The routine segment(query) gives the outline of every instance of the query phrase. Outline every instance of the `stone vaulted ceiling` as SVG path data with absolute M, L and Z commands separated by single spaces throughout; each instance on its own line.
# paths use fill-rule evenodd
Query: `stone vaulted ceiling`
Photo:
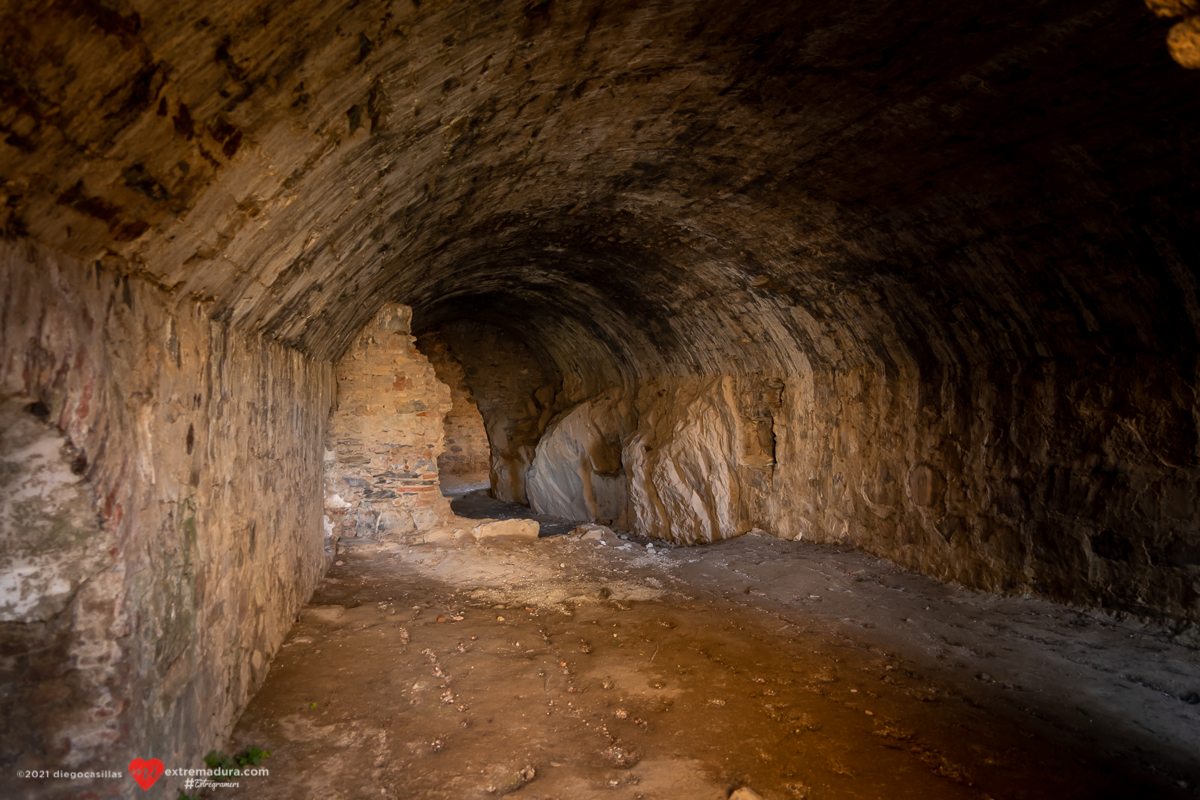
M 999 359 L 1158 353 L 1192 359 L 1196 352 L 1200 75 L 1173 64 L 1162 43 L 1168 26 L 1135 0 L 995 3 L 933 2 L 614 2 L 610 0 L 323 2 L 7 1 L 0 30 L 0 176 L 5 236 L 33 238 L 211 304 L 211 313 L 322 358 L 337 357 L 385 300 L 412 305 L 422 326 L 464 317 L 500 322 L 546 348 L 554 358 L 626 374 L 971 363 Z

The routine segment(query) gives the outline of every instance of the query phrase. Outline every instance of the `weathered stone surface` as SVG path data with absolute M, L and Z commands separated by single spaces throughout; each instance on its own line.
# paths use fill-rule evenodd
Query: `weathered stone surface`
M 450 388 L 437 379 L 433 366 L 415 347 L 411 331 L 411 310 L 404 305 L 386 304 L 337 364 L 337 406 L 331 420 L 329 435 L 333 457 L 326 470 L 326 509 L 334 517 L 333 533 L 340 537 L 370 537 L 377 540 L 400 540 L 446 525 L 454 517 L 439 486 L 437 460 L 444 447 L 443 418 L 452 408 Z
M 442 526 L 425 530 L 420 532 L 420 542 L 426 544 L 451 543 L 469 534 L 470 529 L 452 528 L 448 526 Z
M 1190 381 L 1162 361 L 1145 358 L 1103 365 L 1048 361 L 1028 371 L 1019 364 L 982 366 L 966 372 L 914 373 L 861 370 L 803 375 L 782 387 L 771 425 L 774 443 L 769 467 L 751 451 L 761 450 L 753 421 L 763 407 L 761 385 L 736 376 L 706 381 L 657 382 L 643 386 L 638 401 L 639 427 L 624 449 L 632 515 L 638 532 L 686 543 L 728 537 L 758 527 L 782 538 L 851 543 L 916 569 L 967 585 L 997 591 L 1024 591 L 1151 617 L 1165 613 L 1192 620 L 1200 613 L 1200 596 L 1193 585 L 1200 574 L 1200 535 L 1195 514 L 1200 493 L 1196 426 L 1189 413 Z
M 735 403 L 732 376 L 682 383 L 663 388 L 654 383 L 644 388 L 638 404 L 638 427 L 625 446 L 623 460 L 630 481 L 629 490 L 635 526 L 640 533 L 688 544 L 717 541 L 744 533 L 749 527 L 740 511 L 742 485 L 736 475 L 738 454 L 743 450 L 742 427 Z
M 1185 16 L 1200 13 L 1200 0 L 1145 0 L 1146 5 L 1157 17 L 1166 18 Z
M 763 800 L 762 796 L 748 787 L 740 787 L 733 792 L 729 797 L 729 800 Z
M 622 465 L 621 448 L 634 427 L 632 403 L 622 390 L 615 388 L 592 399 L 582 402 L 557 417 L 549 424 L 537 446 L 527 485 L 530 506 L 538 513 L 574 520 L 589 520 L 628 528 L 627 489 L 628 480 Z
M 1167 41 L 1168 49 L 1173 59 L 1182 66 L 1191 69 L 1200 69 L 1200 16 L 1193 16 L 1174 25 L 1168 34 Z
M 1023 591 L 1150 616 L 1166 612 L 1196 620 L 1200 599 L 1189 586 L 1200 571 L 1199 533 L 1192 510 L 1197 496 L 1197 433 L 1190 411 L 1191 380 L 1160 359 L 1137 358 L 1123 361 L 982 365 L 973 369 L 914 373 L 865 370 L 830 375 L 817 373 L 787 386 L 774 490 L 760 505 L 768 530 L 783 536 L 796 523 L 807 540 L 852 542 L 907 566 L 970 586 L 997 591 Z
M 59 615 L 82 584 L 111 564 L 112 537 L 98 523 L 90 490 L 82 474 L 88 466 L 67 439 L 46 421 L 50 409 L 28 399 L 9 398 L 0 404 L 0 622 L 46 622 Z
M 612 529 L 604 525 L 593 523 L 588 523 L 576 527 L 569 531 L 568 535 L 581 540 L 596 541 L 607 541 L 616 539 L 616 535 Z
M 322 443 L 333 392 L 332 368 L 286 348 L 238 333 L 192 301 L 172 299 L 153 286 L 97 262 L 87 266 L 34 246 L 0 243 L 0 405 L 5 418 L 0 453 L 6 490 L 0 521 L 0 561 L 6 590 L 18 586 L 0 633 L 0 680 L 7 688 L 0 696 L 0 761 L 5 769 L 122 768 L 135 755 L 184 765 L 223 741 L 239 713 L 265 676 L 269 660 L 324 569 L 320 499 Z M 23 797 L 61 797 L 61 787 L 24 780 L 14 784 Z M 71 782 L 71 793 L 113 792 L 112 782 Z M 22 574 L 21 563 L 38 563 L 39 574 Z M 131 783 L 117 788 L 118 795 L 142 791 Z

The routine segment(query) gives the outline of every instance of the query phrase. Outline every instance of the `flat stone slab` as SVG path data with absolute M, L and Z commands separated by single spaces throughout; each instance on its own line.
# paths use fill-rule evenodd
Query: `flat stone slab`
M 510 520 L 488 521 L 474 527 L 472 532 L 477 539 L 491 538 L 502 536 L 512 536 L 535 539 L 539 536 L 540 526 L 537 521 L 526 519 L 512 519 Z

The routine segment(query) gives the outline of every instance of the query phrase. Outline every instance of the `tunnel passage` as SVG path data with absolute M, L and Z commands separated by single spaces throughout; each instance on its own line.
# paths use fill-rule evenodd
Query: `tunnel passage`
M 419 338 L 416 342 L 417 349 L 429 358 L 438 379 L 451 389 L 452 407 L 443 419 L 446 447 L 436 461 L 438 471 L 444 490 L 448 481 L 465 488 L 490 484 L 491 449 L 483 417 L 462 364 L 443 342 Z
M 46 421 L 84 458 L 95 523 L 114 539 L 95 603 L 77 595 L 61 613 L 63 651 L 97 641 L 77 717 L 45 722 L 46 750 L 79 765 L 151 746 L 167 756 L 204 749 L 228 729 L 327 563 L 327 544 L 350 524 L 331 499 L 330 417 L 342 412 L 336 369 L 391 303 L 413 309 L 412 331 L 454 344 L 484 334 L 531 370 L 511 398 L 472 387 L 488 439 L 496 495 L 582 514 L 655 537 L 696 544 L 759 530 L 787 539 L 851 544 L 942 579 L 1192 625 L 1200 619 L 1196 233 L 1200 72 L 1179 67 L 1196 15 L 1172 27 L 1137 1 L 992 4 L 906 0 L 871 4 L 714 2 L 360 2 L 44 3 L 20 0 L 0 11 L 2 346 L 0 401 L 46 407 Z M 395 471 L 360 454 L 385 493 L 433 487 L 438 434 L 412 424 L 422 452 Z M 351 528 L 422 524 L 371 510 Z M 432 392 L 437 367 L 413 363 Z
M 533 459 L 534 449 L 555 410 L 563 405 L 560 388 L 562 381 L 554 365 L 538 355 L 520 338 L 498 326 L 476 321 L 458 321 L 427 330 L 417 340 L 418 347 L 434 353 L 444 352 L 461 366 L 464 382 L 476 399 L 489 450 L 489 461 L 485 469 L 489 472 L 490 494 L 497 500 L 529 505 L 525 479 Z M 420 313 L 415 318 L 420 325 Z

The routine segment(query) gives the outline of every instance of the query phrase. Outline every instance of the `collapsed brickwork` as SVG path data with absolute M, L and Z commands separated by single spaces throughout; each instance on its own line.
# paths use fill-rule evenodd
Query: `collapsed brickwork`
M 411 328 L 411 309 L 397 304 L 386 304 L 337 364 L 337 403 L 329 428 L 330 447 L 326 459 L 325 501 L 331 537 L 369 537 L 375 540 L 421 540 L 423 534 L 442 528 L 453 515 L 440 489 L 437 462 L 444 446 L 442 418 L 452 409 L 450 388 L 438 379 L 430 362 L 415 348 Z

